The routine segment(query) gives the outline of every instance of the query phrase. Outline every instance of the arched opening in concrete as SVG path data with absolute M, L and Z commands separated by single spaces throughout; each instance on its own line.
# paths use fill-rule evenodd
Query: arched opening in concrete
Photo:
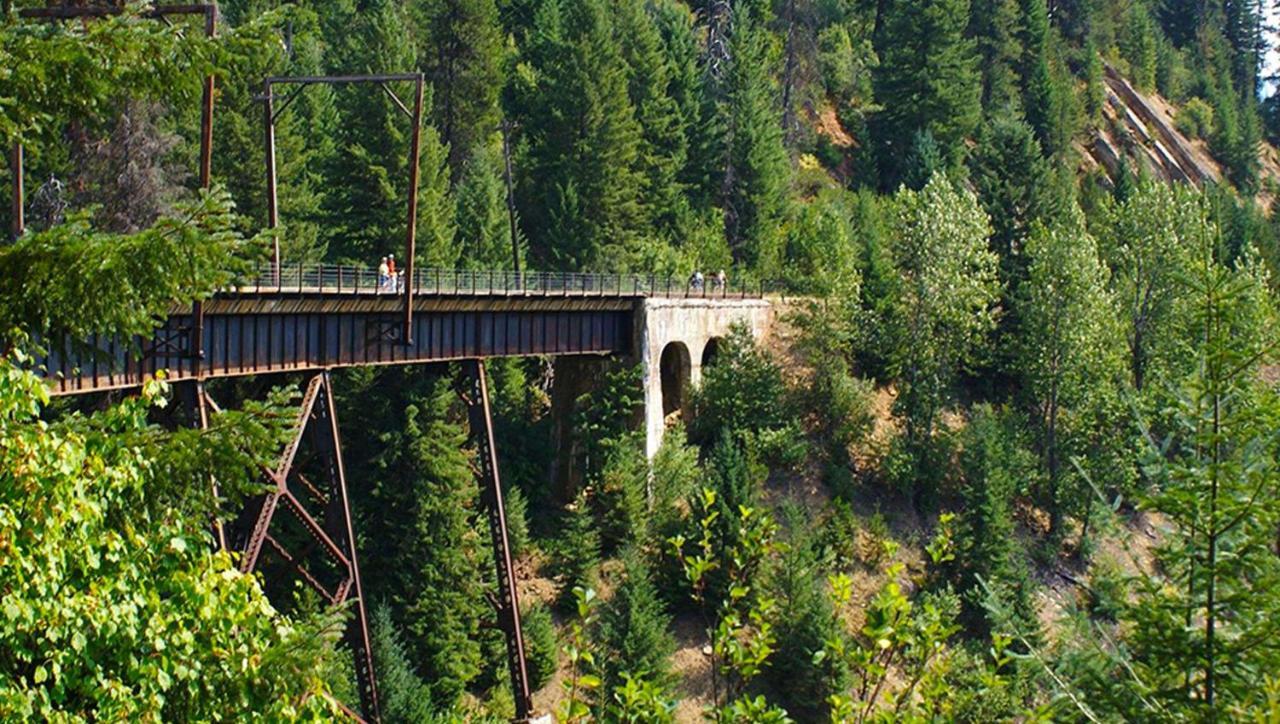
M 687 346 L 681 342 L 671 342 L 663 349 L 660 360 L 660 372 L 663 412 L 664 418 L 677 411 L 683 411 L 687 406 L 691 372 L 691 358 Z
M 704 369 L 716 362 L 720 351 L 720 337 L 712 337 L 706 343 L 703 349 L 701 360 L 701 365 Z

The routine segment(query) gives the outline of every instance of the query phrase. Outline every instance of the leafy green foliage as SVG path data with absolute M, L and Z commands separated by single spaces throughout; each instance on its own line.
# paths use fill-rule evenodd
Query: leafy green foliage
M 1098 255 L 1096 244 L 1077 221 L 1077 226 L 1050 230 L 1039 228 L 1029 241 L 1026 254 L 1030 258 L 1027 281 L 1021 285 L 1015 303 L 1019 321 L 1016 356 L 1024 394 L 1038 438 L 1048 488 L 1045 502 L 1051 514 L 1051 532 L 1058 534 L 1063 515 L 1073 515 L 1087 521 L 1088 505 L 1095 495 L 1066 463 L 1077 456 L 1088 456 L 1086 468 L 1115 481 L 1123 477 L 1124 458 L 1131 456 L 1124 446 L 1124 428 L 1117 415 L 1120 383 L 1124 375 L 1115 305 L 1107 287 L 1107 272 Z
M 205 298 L 219 287 L 228 284 L 254 247 L 231 229 L 231 203 L 225 192 L 213 191 L 192 204 L 182 206 L 176 215 L 158 220 L 152 227 L 130 235 L 95 231 L 84 215 L 42 232 L 28 234 L 14 244 L 0 247 L 0 327 L 8 334 L 15 330 L 31 335 L 66 336 L 73 340 L 88 340 L 94 334 L 128 336 L 149 332 L 173 304 Z
M 219 449 L 238 450 L 248 463 L 219 468 L 219 481 L 244 491 L 275 440 L 263 418 L 242 413 L 204 433 L 166 434 L 146 424 L 147 408 L 164 403 L 165 385 L 152 382 L 141 396 L 94 415 L 50 423 L 38 418 L 48 398 L 42 382 L 7 358 L 0 365 L 0 541 L 5 566 L 0 567 L 0 607 L 4 612 L 0 641 L 6 654 L 0 662 L 0 717 L 18 719 L 213 719 L 232 706 L 270 718 L 318 718 L 332 713 L 319 672 L 342 628 L 334 616 L 287 621 L 276 615 L 253 577 L 238 573 L 228 555 L 211 553 L 207 527 L 209 508 L 157 507 L 150 498 L 173 500 L 178 491 L 208 490 L 208 468 L 195 465 Z
M 691 438 L 702 443 L 714 442 L 727 435 L 737 444 L 745 445 L 762 459 L 774 463 L 794 462 L 797 452 L 794 447 L 801 444 L 799 428 L 788 413 L 786 392 L 780 369 L 769 353 L 758 345 L 746 325 L 737 325 L 719 343 L 716 363 L 705 368 L 702 385 L 695 395 Z
M 894 319 L 895 333 L 891 362 L 903 385 L 894 409 L 905 418 L 905 443 L 916 467 L 909 475 L 918 495 L 925 490 L 925 477 L 935 474 L 919 466 L 930 449 L 939 413 L 947 403 L 958 374 L 974 359 L 994 321 L 993 303 L 997 295 L 996 258 L 986 247 L 989 223 L 972 193 L 957 189 L 945 175 L 936 175 L 922 191 L 901 190 L 895 204 L 896 245 L 894 258 L 903 283 Z

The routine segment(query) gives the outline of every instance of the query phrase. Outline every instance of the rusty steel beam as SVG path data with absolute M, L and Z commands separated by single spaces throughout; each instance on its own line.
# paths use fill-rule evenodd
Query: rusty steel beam
M 24 210 L 25 206 L 24 189 L 24 150 L 21 143 L 13 142 L 10 153 L 10 166 L 12 178 L 11 236 L 16 241 L 25 232 Z
M 348 630 L 348 637 L 356 655 L 356 673 L 364 713 L 376 722 L 380 717 L 375 672 L 365 599 L 363 594 L 355 543 L 354 530 L 346 485 L 345 470 L 341 452 L 341 439 L 336 416 L 336 407 L 329 373 L 324 371 L 324 404 L 319 407 L 322 418 L 319 422 L 326 423 L 326 429 L 318 432 L 318 439 L 322 444 L 322 452 L 329 452 L 326 458 L 334 492 L 334 501 L 341 510 L 342 521 L 335 521 L 334 530 L 346 543 L 350 565 L 350 575 L 343 589 L 344 601 L 353 589 L 355 598 L 355 618 Z
M 424 92 L 424 79 L 422 74 L 417 74 L 415 88 L 415 103 L 412 117 L 413 127 L 411 135 L 410 153 L 408 215 L 406 237 L 406 260 L 404 290 L 404 311 L 402 339 L 405 345 L 413 345 L 413 303 L 419 179 L 420 163 L 420 145 Z
M 464 307 L 415 299 L 412 346 L 402 344 L 397 333 L 389 337 L 379 331 L 401 327 L 397 298 L 386 298 L 362 311 L 353 303 L 340 300 L 317 300 L 291 305 L 276 301 L 266 311 L 239 311 L 238 302 L 228 306 L 218 299 L 205 302 L 205 358 L 194 360 L 184 346 L 167 344 L 166 340 L 186 338 L 193 319 L 189 313 L 174 314 L 148 338 L 91 340 L 78 347 L 63 339 L 41 340 L 50 351 L 37 360 L 53 394 L 62 395 L 136 387 L 165 369 L 170 381 L 223 378 L 283 372 L 304 372 L 345 367 L 429 363 L 477 357 L 604 355 L 628 354 L 633 350 L 633 304 L 626 301 L 604 306 L 588 301 L 556 301 L 554 306 L 521 297 L 484 312 L 483 306 Z M 135 354 L 140 348 L 148 353 L 141 358 Z
M 281 254 L 278 227 L 279 221 L 277 187 L 277 173 L 275 155 L 275 135 L 274 131 L 275 119 L 273 111 L 272 82 L 270 78 L 264 82 L 264 118 L 265 128 L 264 133 L 267 191 L 267 223 L 272 239 L 272 262 L 273 280 L 277 287 L 280 283 Z
M 264 547 L 289 570 L 333 605 L 341 605 L 351 601 L 354 616 L 347 629 L 347 639 L 353 653 L 363 712 L 369 720 L 377 721 L 379 717 L 376 682 L 367 615 L 360 579 L 353 527 L 331 380 L 327 372 L 322 372 L 308 381 L 292 436 L 272 469 L 264 469 L 264 474 L 275 488 L 249 505 L 240 517 L 240 530 L 235 542 L 242 552 L 241 571 L 252 572 L 262 569 Z M 293 492 L 293 481 L 302 481 L 298 451 L 309 442 L 317 462 L 323 467 L 328 487 L 327 504 L 319 517 L 308 509 Z M 271 533 L 278 513 L 282 508 L 290 513 L 308 537 L 301 551 L 290 549 L 286 540 Z M 327 584 L 307 567 L 314 553 L 331 562 L 341 575 L 335 588 Z M 308 480 L 302 486 L 319 495 Z
M 476 448 L 476 472 L 481 491 L 481 502 L 489 522 L 499 594 L 496 602 L 497 624 L 506 637 L 508 666 L 516 712 L 516 722 L 527 722 L 533 710 L 521 627 L 518 594 L 508 535 L 484 365 L 482 360 L 473 358 L 462 361 L 462 384 L 460 395 L 467 407 L 471 438 Z

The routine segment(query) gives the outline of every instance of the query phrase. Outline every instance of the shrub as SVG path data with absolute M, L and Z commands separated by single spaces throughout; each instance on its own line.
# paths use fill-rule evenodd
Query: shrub
M 532 689 L 539 690 L 550 681 L 557 668 L 558 642 L 550 610 L 543 602 L 537 602 L 527 608 L 522 617 L 522 630 L 526 651 L 527 671 Z
M 563 524 L 563 534 L 555 543 L 554 572 L 560 579 L 560 590 L 559 601 L 563 607 L 571 607 L 574 599 L 573 591 L 576 586 L 591 587 L 600 558 L 600 540 L 585 492 L 579 494 L 574 503 L 566 512 Z
M 602 613 L 600 637 L 605 655 L 602 661 L 606 691 L 611 691 L 624 684 L 624 674 L 663 686 L 669 683 L 668 657 L 675 651 L 675 643 L 668 629 L 670 621 L 647 568 L 637 550 L 630 549 L 624 553 L 625 568 L 622 582 Z
M 1193 97 L 1185 103 L 1176 116 L 1175 125 L 1178 131 L 1189 138 L 1196 139 L 1208 139 L 1214 134 L 1214 112 L 1212 107 L 1201 98 Z

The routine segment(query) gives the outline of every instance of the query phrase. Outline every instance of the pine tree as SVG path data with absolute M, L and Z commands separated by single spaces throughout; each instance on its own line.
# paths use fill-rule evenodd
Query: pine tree
M 522 632 L 525 639 L 530 685 L 535 692 L 545 686 L 556 673 L 558 654 L 558 644 L 551 611 L 545 604 L 538 602 L 529 606 L 522 616 Z
M 1020 445 L 1015 426 L 1008 423 L 1020 421 L 983 404 L 976 409 L 965 431 L 960 463 L 964 478 L 962 493 L 963 505 L 956 524 L 953 580 L 963 603 L 963 616 L 972 634 L 988 638 L 994 633 L 1013 634 L 1001 627 L 1013 624 L 1018 632 L 1034 641 L 1038 623 L 1032 592 L 1032 581 L 1025 557 L 1016 535 L 1012 503 L 1019 490 L 1034 474 L 1034 457 Z M 996 597 L 1000 607 L 1013 613 L 1013 621 L 996 621 L 986 605 L 989 594 Z
M 1125 29 L 1121 38 L 1120 48 L 1124 58 L 1129 65 L 1130 79 L 1138 89 L 1149 91 L 1154 89 L 1156 77 L 1157 35 L 1159 31 L 1145 6 L 1141 4 L 1134 4 L 1129 11 Z
M 1138 681 L 1145 695 L 1115 697 L 1117 714 L 1135 720 L 1158 710 L 1164 716 L 1212 721 L 1230 719 L 1236 712 L 1269 710 L 1268 674 L 1280 666 L 1280 629 L 1280 557 L 1275 556 L 1276 532 L 1280 527 L 1280 507 L 1275 503 L 1280 481 L 1273 452 L 1274 422 L 1280 408 L 1274 389 L 1261 379 L 1259 366 L 1271 363 L 1275 347 L 1274 299 L 1266 289 L 1266 276 L 1252 260 L 1233 271 L 1216 262 L 1212 235 L 1198 240 L 1182 281 L 1195 335 L 1194 363 L 1187 365 L 1170 408 L 1175 418 L 1168 437 L 1148 430 L 1144 467 L 1157 484 L 1140 501 L 1141 508 L 1160 512 L 1170 525 L 1166 538 L 1155 551 L 1157 565 L 1125 580 L 1130 594 L 1119 618 L 1129 656 L 1104 670 L 1103 678 L 1118 671 L 1117 680 Z
M 455 187 L 457 238 L 463 266 L 478 269 L 513 269 L 510 219 L 507 206 L 505 185 L 500 173 L 501 163 L 499 152 L 492 144 L 476 146 L 461 171 L 460 180 Z
M 903 163 L 915 132 L 930 130 L 949 164 L 956 164 L 963 155 L 963 142 L 977 127 L 981 109 L 981 78 L 973 42 L 964 35 L 968 19 L 968 0 L 923 0 L 909 3 L 893 3 L 885 7 L 876 41 L 876 48 L 881 60 L 874 78 L 875 96 L 882 109 L 873 116 L 872 135 L 878 145 L 882 187 L 895 188 L 904 175 Z
M 1022 279 L 1025 270 L 1024 245 L 1034 223 L 1038 221 L 1049 222 L 1058 211 L 1059 201 L 1055 196 L 1052 172 L 1029 125 L 1015 119 L 1001 117 L 993 119 L 982 129 L 977 147 L 970 159 L 971 180 L 984 209 L 992 222 L 991 247 L 999 256 L 1002 281 L 1011 293 Z
M 465 447 L 467 436 L 450 379 L 399 369 L 353 371 L 337 389 L 341 391 L 348 472 L 357 515 L 368 542 L 360 549 L 367 590 L 388 592 L 387 602 L 434 710 L 448 710 L 490 666 L 484 648 L 491 636 L 480 627 L 492 615 L 485 601 L 486 581 L 490 581 L 485 538 L 477 535 L 474 520 L 477 490 Z
M 413 669 L 404 643 L 392 620 L 390 608 L 386 603 L 378 603 L 372 607 L 371 620 L 371 644 L 377 667 L 377 678 L 381 718 L 390 724 L 409 724 L 434 720 L 435 714 L 430 705 L 431 700 L 426 687 Z
M 343 191 L 330 195 L 327 207 L 337 257 L 369 264 L 381 256 L 402 250 L 407 226 L 407 194 L 411 124 L 382 89 L 370 83 L 342 87 L 336 97 L 341 122 L 338 127 L 338 150 L 327 172 L 331 185 Z M 456 261 L 454 211 L 450 196 L 446 151 L 434 127 L 423 127 L 421 137 L 417 238 L 418 267 L 452 267 Z M 358 68 L 368 72 L 401 73 L 415 66 L 415 54 L 401 10 L 393 0 L 375 0 L 352 20 L 352 27 L 342 29 L 346 41 L 335 54 L 335 61 L 348 72 Z M 407 104 L 412 87 L 402 82 L 394 89 Z
M 669 631 L 670 619 L 659 597 L 648 569 L 638 549 L 630 548 L 623 552 L 624 571 L 622 581 L 601 614 L 599 638 L 602 646 L 605 691 L 611 691 L 623 683 L 623 673 L 661 685 L 670 683 L 669 657 L 675 651 L 675 642 Z
M 227 60 L 226 78 L 218 81 L 212 166 L 214 181 L 225 184 L 235 200 L 245 233 L 255 233 L 266 226 L 267 214 L 262 101 L 256 97 L 261 91 L 264 76 L 317 74 L 324 72 L 324 29 L 328 16 L 353 13 L 350 0 L 336 0 L 319 11 L 295 10 L 285 22 L 292 31 L 289 51 L 278 45 L 267 46 L 272 52 L 233 55 Z M 334 95 L 329 88 L 317 87 L 305 90 L 286 112 L 279 113 L 275 125 L 278 203 L 281 224 L 288 229 L 280 234 L 283 259 L 289 262 L 317 261 L 324 256 L 326 243 L 332 237 L 324 223 L 324 209 L 337 189 L 330 190 L 320 177 L 334 150 L 330 137 L 335 127 Z M 259 10 L 255 8 L 243 10 L 239 17 L 247 22 Z M 237 23 L 233 9 L 228 9 L 230 23 Z
M 708 157 L 714 149 L 714 124 L 704 121 L 703 113 L 704 93 L 704 74 L 700 68 L 698 40 L 695 35 L 694 16 L 680 0 L 651 0 L 648 5 L 662 42 L 662 49 L 668 73 L 667 96 L 676 103 L 680 116 L 680 126 L 684 129 L 686 145 L 685 162 L 679 173 L 678 180 L 690 198 L 691 206 L 700 207 L 710 206 L 715 192 L 709 173 L 715 161 Z
M 723 130 L 721 141 L 724 157 L 720 171 L 721 201 L 725 214 L 725 233 L 735 259 L 763 276 L 777 274 L 781 247 L 779 225 L 786 211 L 790 167 L 777 118 L 778 98 L 769 67 L 772 46 L 767 30 L 747 13 L 735 10 L 733 30 L 730 40 L 730 60 L 720 92 L 723 98 L 717 109 Z
M 562 607 L 572 607 L 574 599 L 573 591 L 577 587 L 590 588 L 593 584 L 600 558 L 600 538 L 596 528 L 591 504 L 584 492 L 580 492 L 574 502 L 566 512 L 561 535 L 556 544 L 556 568 L 560 581 L 559 602 Z
M 910 153 L 905 167 L 906 171 L 903 181 L 904 186 L 909 189 L 918 191 L 924 188 L 937 172 L 946 172 L 946 161 L 932 133 L 926 129 L 918 131 L 912 141 Z
M 982 106 L 994 115 L 1020 105 L 1019 76 L 1023 47 L 1020 41 L 1022 18 L 1017 0 L 972 0 L 969 34 L 976 39 L 983 77 Z
M 831 695 L 845 691 L 853 680 L 847 661 L 840 657 L 814 657 L 830 643 L 852 644 L 838 624 L 839 620 L 824 585 L 823 566 L 812 519 L 793 503 L 788 503 L 782 512 L 783 525 L 789 532 L 789 539 L 770 572 L 770 593 L 778 599 L 780 615 L 776 630 L 777 649 L 764 676 L 780 694 L 780 702 L 791 714 L 816 721 Z
M 672 68 L 650 6 L 629 0 L 614 0 L 612 6 L 616 36 L 629 72 L 628 93 L 641 129 L 641 143 L 638 151 L 639 167 L 644 175 L 643 201 L 662 237 L 673 234 L 685 207 L 683 188 L 679 178 L 686 164 L 688 149 L 684 115 L 677 99 L 670 94 L 673 89 Z M 676 86 L 678 92 L 686 89 Z
M 595 265 L 606 245 L 615 244 L 625 248 L 645 229 L 649 214 L 641 202 L 644 177 L 639 168 L 641 130 L 627 94 L 627 69 L 616 43 L 605 0 L 574 2 L 551 0 L 539 6 L 526 55 L 527 62 L 537 71 L 535 82 L 520 87 L 518 106 L 528 114 L 521 120 L 528 145 L 526 172 L 521 184 L 521 214 L 528 227 L 532 253 L 539 262 L 560 268 L 581 269 Z
M 448 162 L 456 180 L 465 162 L 474 157 L 477 147 L 486 145 L 497 131 L 501 113 L 498 102 L 502 87 L 505 49 L 496 0 L 422 0 L 410 4 L 419 43 L 419 64 L 432 84 L 432 119 L 440 134 L 440 142 L 449 148 Z

